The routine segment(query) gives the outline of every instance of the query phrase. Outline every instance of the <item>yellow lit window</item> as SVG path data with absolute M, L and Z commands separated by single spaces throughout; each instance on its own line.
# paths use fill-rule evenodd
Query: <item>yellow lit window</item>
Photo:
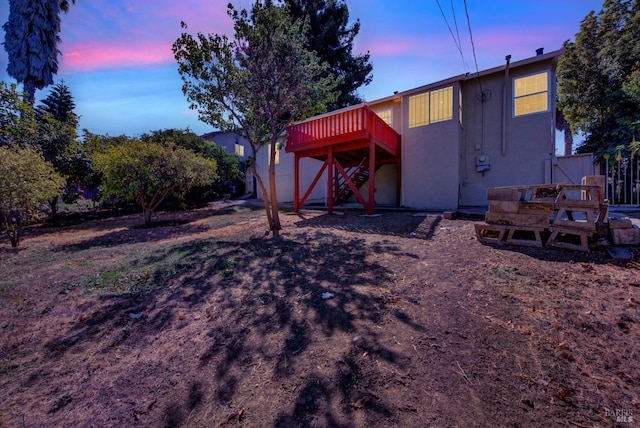
M 428 104 L 429 96 L 429 92 L 424 93 L 420 94 L 409 97 L 409 128 L 417 127 L 427 125 L 429 124 L 429 109 L 428 111 L 429 103 Z
M 386 123 L 391 126 L 392 124 L 392 109 L 390 108 L 386 108 L 388 109 L 383 109 L 375 111 L 376 114 Z
M 244 146 L 241 145 L 236 143 L 235 146 L 235 155 L 241 157 L 245 156 L 244 155 Z
M 430 123 L 433 123 L 452 119 L 453 87 L 448 87 L 436 90 L 430 92 Z
M 518 116 L 535 113 L 549 111 L 549 81 L 548 72 L 543 72 L 532 75 L 514 79 L 513 81 L 514 97 L 514 116 Z

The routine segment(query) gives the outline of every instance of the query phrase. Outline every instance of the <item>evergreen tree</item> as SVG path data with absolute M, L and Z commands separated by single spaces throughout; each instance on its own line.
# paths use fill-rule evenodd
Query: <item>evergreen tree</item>
M 75 103 L 68 87 L 62 82 L 53 86 L 49 94 L 36 109 L 37 126 L 39 131 L 38 144 L 46 161 L 52 164 L 56 172 L 66 178 L 67 182 L 65 197 L 68 202 L 76 201 L 75 189 L 78 182 L 84 181 L 91 170 L 88 159 L 83 155 L 81 146 L 77 139 L 78 116 L 74 113 Z M 55 224 L 58 220 L 58 197 L 57 195 L 49 201 L 52 212 L 52 219 Z
M 637 136 L 639 128 L 631 118 L 637 115 L 640 105 L 625 89 L 631 80 L 634 73 L 640 71 L 640 0 L 605 0 L 602 10 L 597 13 L 592 11 L 582 22 L 574 43 L 565 42 L 565 54 L 560 58 L 557 71 L 559 106 L 574 132 L 582 132 L 586 137 L 578 152 L 595 152 L 599 154 L 618 152 L 621 147 L 627 147 Z
M 68 86 L 65 85 L 63 80 L 61 82 L 53 86 L 48 96 L 41 102 L 42 104 L 39 108 L 40 113 L 45 112 L 54 118 L 59 121 L 66 124 L 71 125 L 76 128 L 78 124 L 78 117 L 75 113 L 74 110 L 76 106 L 72 95 Z
M 326 62 L 329 67 L 329 72 L 335 77 L 341 77 L 342 81 L 337 88 L 339 92 L 338 99 L 326 106 L 329 111 L 359 103 L 363 101 L 357 91 L 361 86 L 370 84 L 372 77 L 372 66 L 369 53 L 361 55 L 353 55 L 353 42 L 360 29 L 360 23 L 358 19 L 349 27 L 349 12 L 346 3 L 342 0 L 285 0 L 285 4 L 289 6 L 290 14 L 293 20 L 301 20 L 308 19 L 310 29 L 307 35 L 307 48 L 316 52 L 320 61 Z
M 3 26 L 5 33 L 5 40 L 3 45 L 8 54 L 8 63 L 7 70 L 8 74 L 24 85 L 25 98 L 32 104 L 35 102 L 35 89 L 41 89 L 53 83 L 53 76 L 58 72 L 58 45 L 60 41 L 59 35 L 61 28 L 60 12 L 68 10 L 68 0 L 9 0 L 9 15 L 8 20 Z

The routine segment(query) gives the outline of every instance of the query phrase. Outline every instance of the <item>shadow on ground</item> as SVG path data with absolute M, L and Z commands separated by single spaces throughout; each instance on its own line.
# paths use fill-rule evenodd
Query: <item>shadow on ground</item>
M 180 262 L 191 269 L 179 271 L 162 287 L 134 296 L 106 294 L 80 308 L 83 315 L 65 331 L 43 345 L 52 365 L 59 365 L 67 355 L 95 345 L 95 353 L 106 357 L 117 353 L 118 359 L 112 369 L 115 384 L 126 384 L 133 378 L 140 379 L 140 388 L 157 388 L 156 395 L 171 392 L 171 399 L 164 403 L 164 426 L 179 426 L 187 423 L 190 414 L 209 408 L 226 409 L 260 392 L 259 384 L 276 382 L 283 385 L 282 397 L 270 397 L 281 404 L 275 415 L 252 416 L 252 422 L 262 426 L 268 420 L 276 426 L 305 425 L 318 418 L 330 426 L 350 426 L 358 409 L 368 406 L 376 420 L 393 418 L 393 410 L 379 402 L 376 362 L 392 366 L 399 364 L 397 355 L 381 338 L 381 330 L 362 330 L 362 325 L 382 325 L 389 317 L 419 332 L 419 328 L 403 310 L 392 307 L 394 303 L 382 285 L 393 274 L 375 261 L 375 254 L 392 254 L 399 249 L 384 243 L 371 245 L 355 237 L 337 246 L 333 234 L 324 232 L 321 219 L 317 231 L 277 240 L 257 238 L 243 243 L 220 240 L 195 240 L 170 248 L 183 254 Z M 169 378 L 158 385 L 139 378 L 144 363 L 164 366 Z M 171 353 L 192 353 L 191 366 L 173 368 Z M 141 264 L 155 265 L 167 254 L 157 253 Z M 297 362 L 304 361 L 303 367 L 309 367 L 309 360 L 317 360 L 317 370 L 301 370 Z M 426 219 L 417 217 L 408 231 L 420 230 Z M 153 358 L 156 346 L 169 351 L 161 359 Z M 42 379 L 34 372 L 24 386 L 30 386 Z M 426 227 L 425 236 L 439 223 L 434 218 Z M 125 390 L 135 402 L 136 387 Z M 179 380 L 175 382 L 170 374 L 175 372 Z M 323 298 L 323 293 L 331 293 L 331 298 Z M 249 375 L 260 366 L 259 374 Z M 309 225 L 314 220 L 301 220 Z

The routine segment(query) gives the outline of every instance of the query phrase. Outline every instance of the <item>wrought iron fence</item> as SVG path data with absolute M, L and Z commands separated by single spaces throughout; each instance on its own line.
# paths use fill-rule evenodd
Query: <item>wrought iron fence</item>
M 604 173 L 607 178 L 606 192 L 606 196 L 609 200 L 611 205 L 640 205 L 640 156 L 636 154 L 634 156 L 625 158 L 619 157 L 608 162 L 605 159 Z

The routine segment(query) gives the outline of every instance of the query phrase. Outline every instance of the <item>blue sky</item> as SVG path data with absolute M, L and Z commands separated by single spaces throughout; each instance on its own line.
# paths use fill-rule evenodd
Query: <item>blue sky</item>
M 76 100 L 76 111 L 81 117 L 81 127 L 94 133 L 133 136 L 154 130 L 172 128 L 188 128 L 200 134 L 212 131 L 213 127 L 198 121 L 196 112 L 189 109 L 181 90 L 181 82 L 170 46 L 181 34 L 180 21 L 187 22 L 191 34 L 198 32 L 233 35 L 231 21 L 226 14 L 226 0 L 79 0 L 62 19 L 60 68 L 55 82 L 63 79 Z M 463 0 L 347 0 L 351 19 L 360 19 L 361 29 L 355 44 L 355 53 L 370 52 L 373 66 L 373 82 L 359 91 L 369 101 L 467 72 L 475 73 L 476 65 L 481 70 L 504 64 L 505 55 L 512 55 L 512 61 L 534 56 L 536 49 L 543 47 L 546 52 L 559 49 L 565 40 L 573 40 L 583 18 L 592 10 L 599 11 L 603 0 L 537 0 L 525 2 L 509 0 L 466 0 L 476 55 L 474 59 Z M 6 74 L 7 58 L 5 50 L 0 48 L 0 80 L 15 82 Z M 0 0 L 0 22 L 6 22 L 9 8 L 8 0 Z M 250 8 L 252 0 L 234 0 L 235 7 Z M 461 54 L 448 28 L 460 39 Z M 50 90 L 46 88 L 36 94 L 39 99 L 46 97 Z

